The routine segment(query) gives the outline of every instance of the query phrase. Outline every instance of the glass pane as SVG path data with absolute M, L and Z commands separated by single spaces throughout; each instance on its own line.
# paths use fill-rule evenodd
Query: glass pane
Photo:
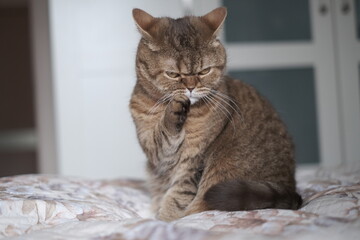
M 284 0 L 237 0 L 223 0 L 223 5 L 227 7 L 228 11 L 228 15 L 225 24 L 225 37 L 227 42 L 255 42 L 278 41 L 311 41 L 311 35 L 309 4 L 308 0 L 298 0 L 294 1 Z
M 356 20 L 356 25 L 358 38 L 360 41 L 360 0 L 356 0 L 355 3 Z
M 277 69 L 265 70 L 233 71 L 229 73 L 232 77 L 239 79 L 252 85 L 264 96 L 272 103 L 286 124 L 291 135 L 292 135 L 296 148 L 296 159 L 297 163 L 319 163 L 319 157 L 316 109 L 314 79 L 314 70 L 310 67 L 305 68 Z

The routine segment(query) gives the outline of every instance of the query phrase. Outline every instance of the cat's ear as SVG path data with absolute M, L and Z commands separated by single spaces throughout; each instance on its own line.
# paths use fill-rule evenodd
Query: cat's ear
M 227 15 L 227 9 L 224 7 L 220 7 L 213 10 L 205 15 L 201 17 L 213 32 L 213 36 L 216 36 L 221 28 L 224 22 Z
M 133 17 L 138 28 L 143 37 L 149 40 L 151 40 L 153 36 L 151 34 L 150 30 L 152 26 L 156 23 L 156 18 L 155 18 L 146 12 L 140 9 L 135 8 L 132 12 L 133 16 Z

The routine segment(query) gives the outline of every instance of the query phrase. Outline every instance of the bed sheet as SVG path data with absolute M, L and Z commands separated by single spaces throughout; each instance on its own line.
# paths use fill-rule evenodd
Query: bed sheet
M 19 239 L 149 239 L 153 240 L 166 239 L 189 239 L 193 240 L 224 239 L 324 239 L 358 239 L 360 232 L 360 170 L 353 168 L 349 170 L 339 168 L 332 170 L 311 168 L 307 169 L 299 169 L 297 173 L 298 191 L 304 199 L 303 207 L 297 211 L 289 210 L 269 209 L 250 211 L 225 212 L 217 211 L 208 211 L 188 216 L 169 223 L 156 220 L 150 210 L 150 197 L 144 181 L 119 179 L 113 180 L 93 180 L 78 178 L 41 175 L 24 175 L 0 178 L 0 238 Z

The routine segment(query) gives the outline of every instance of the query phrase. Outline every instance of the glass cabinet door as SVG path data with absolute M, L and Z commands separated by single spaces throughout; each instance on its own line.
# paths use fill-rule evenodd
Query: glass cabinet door
M 241 66 L 237 69 L 233 68 L 229 71 L 229 75 L 246 82 L 253 86 L 272 103 L 286 124 L 296 146 L 296 161 L 299 163 L 319 163 L 319 150 L 316 106 L 314 65 L 290 67 L 283 63 L 283 66 L 272 67 L 258 67 L 254 69 L 247 69 Z M 271 1 L 261 0 L 243 0 L 239 1 L 225 0 L 221 3 L 228 8 L 228 14 L 224 28 L 224 35 L 225 43 L 230 44 L 260 44 L 264 45 L 269 44 L 308 43 L 312 41 L 312 31 L 309 2 L 306 0 L 290 1 L 286 0 L 275 0 Z
M 229 75 L 252 85 L 271 102 L 287 126 L 288 130 L 291 134 L 296 147 L 296 161 L 299 163 L 319 163 L 318 131 L 317 127 L 316 104 L 314 78 L 314 69 L 311 67 L 297 67 L 295 68 L 263 69 L 230 71 Z

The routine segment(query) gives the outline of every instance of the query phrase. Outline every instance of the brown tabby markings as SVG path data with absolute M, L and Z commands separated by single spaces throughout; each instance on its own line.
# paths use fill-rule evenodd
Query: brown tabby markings
M 149 181 L 153 198 L 153 208 L 159 219 L 169 221 L 189 214 L 211 209 L 228 210 L 240 210 L 264 208 L 297 208 L 301 200 L 295 191 L 293 146 L 285 127 L 272 107 L 251 87 L 240 81 L 232 79 L 223 75 L 226 64 L 226 53 L 221 43 L 216 39 L 216 35 L 226 16 L 226 9 L 220 7 L 201 17 L 186 17 L 178 19 L 164 18 L 155 18 L 140 9 L 133 9 L 134 19 L 142 35 L 138 48 L 136 62 L 137 81 L 130 103 L 130 108 L 136 127 L 139 141 L 148 159 L 147 165 L 150 178 Z

